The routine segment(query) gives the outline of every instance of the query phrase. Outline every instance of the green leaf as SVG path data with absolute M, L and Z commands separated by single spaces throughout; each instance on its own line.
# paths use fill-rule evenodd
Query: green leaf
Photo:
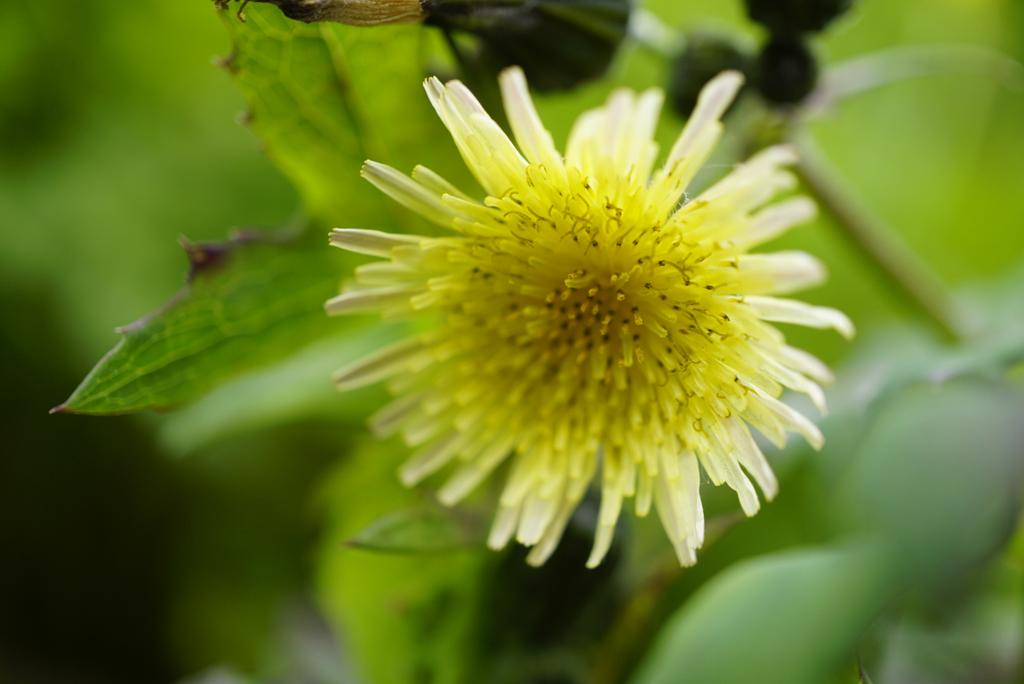
M 169 407 L 193 399 L 226 379 L 293 352 L 326 333 L 340 331 L 346 322 L 326 318 L 321 304 L 335 292 L 345 258 L 324 245 L 312 246 L 245 234 L 219 244 L 185 245 L 193 266 L 189 281 L 181 292 L 160 309 L 119 330 L 123 336 L 119 343 L 99 362 L 65 403 L 53 410 L 60 412 L 105 415 Z
M 244 23 L 237 20 L 233 11 L 223 14 L 234 44 L 231 56 L 225 62 L 250 107 L 248 122 L 265 145 L 268 155 L 297 188 L 311 217 L 333 223 L 377 227 L 384 216 L 401 216 L 395 205 L 359 177 L 360 164 L 369 157 L 409 171 L 432 145 L 451 145 L 422 92 L 424 31 L 418 26 L 355 27 L 332 24 L 309 25 L 287 19 L 273 6 L 249 5 Z M 449 152 L 444 155 L 453 165 L 435 169 L 443 173 L 452 171 L 459 156 Z
M 1004 543 L 1016 520 L 1024 463 L 1024 399 L 1020 391 L 1003 382 L 967 376 L 940 384 L 918 384 L 872 409 L 877 417 L 862 443 L 845 478 L 837 502 L 842 516 L 856 527 L 888 542 L 895 569 L 918 585 L 940 582 L 979 562 Z
M 424 553 L 449 551 L 462 548 L 482 548 L 486 536 L 483 522 L 473 518 L 464 511 L 442 508 L 436 504 L 404 509 L 387 514 L 377 519 L 346 542 L 350 547 L 372 551 L 392 553 Z
M 636 684 L 752 684 L 820 684 L 842 664 L 853 642 L 871 621 L 886 595 L 884 562 L 874 545 L 854 545 L 831 549 L 790 551 L 744 562 L 724 572 L 707 584 L 664 628 L 651 653 L 632 682 Z

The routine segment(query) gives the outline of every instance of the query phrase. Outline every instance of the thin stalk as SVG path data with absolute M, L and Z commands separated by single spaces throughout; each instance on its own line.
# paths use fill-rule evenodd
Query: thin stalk
M 992 80 L 1005 88 L 1018 91 L 1024 88 L 1024 65 L 999 51 L 977 46 L 950 44 L 897 47 L 857 57 L 833 66 L 826 71 L 815 91 L 801 107 L 801 117 L 815 118 L 848 98 L 895 83 L 911 79 L 944 74 L 957 74 L 967 77 L 980 77 Z
M 804 135 L 793 140 L 799 151 L 797 172 L 807 188 L 821 205 L 833 218 L 844 236 L 883 281 L 891 285 L 907 305 L 921 314 L 949 341 L 961 341 L 965 336 L 963 322 L 944 286 L 935 274 L 881 222 L 867 212 L 857 200 L 853 198 L 833 172 L 816 146 Z

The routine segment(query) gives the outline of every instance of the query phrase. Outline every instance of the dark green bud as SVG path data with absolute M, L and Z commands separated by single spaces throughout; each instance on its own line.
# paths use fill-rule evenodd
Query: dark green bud
M 472 71 L 479 71 L 482 64 L 492 71 L 513 65 L 521 66 L 533 87 L 540 90 L 565 89 L 604 74 L 626 34 L 632 0 L 502 0 L 498 2 L 479 0 L 422 0 L 427 23 L 454 33 L 469 34 L 477 38 L 476 53 L 456 55 L 461 60 L 475 60 Z
M 783 38 L 775 37 L 764 46 L 759 57 L 755 76 L 758 89 L 765 99 L 775 104 L 790 105 L 800 102 L 813 90 L 818 77 L 818 67 L 814 56 L 804 41 L 798 38 Z
M 849 10 L 854 0 L 744 0 L 749 18 L 767 28 L 775 35 L 798 35 L 804 33 L 821 31 L 832 21 Z
M 689 116 L 696 104 L 698 95 L 706 83 L 724 70 L 736 70 L 749 76 L 753 59 L 751 54 L 729 36 L 723 34 L 707 32 L 693 32 L 687 36 L 684 50 L 672 61 L 668 91 L 668 98 L 675 110 L 683 116 Z

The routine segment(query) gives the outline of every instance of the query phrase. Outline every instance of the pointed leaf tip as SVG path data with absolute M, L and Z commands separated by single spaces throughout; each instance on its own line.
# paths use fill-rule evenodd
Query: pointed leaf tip
M 287 357 L 319 337 L 339 331 L 340 324 L 326 323 L 320 303 L 336 291 L 339 265 L 336 252 L 311 245 L 293 236 L 271 234 L 258 239 L 253 234 L 241 233 L 222 243 L 183 243 L 193 265 L 189 284 L 155 311 L 120 329 L 123 338 L 103 357 L 57 412 L 96 415 L 113 415 L 172 407 L 196 398 L 229 378 Z M 198 257 L 202 278 L 194 277 Z

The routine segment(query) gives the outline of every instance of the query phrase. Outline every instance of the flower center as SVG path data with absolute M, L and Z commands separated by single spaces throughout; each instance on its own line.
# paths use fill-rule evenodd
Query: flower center
M 594 278 L 575 287 L 566 286 L 556 287 L 544 298 L 551 329 L 549 340 L 559 350 L 559 354 L 563 359 L 583 363 L 590 353 L 598 353 L 606 364 L 614 347 L 618 347 L 617 338 L 621 335 L 628 335 L 635 339 L 639 338 L 639 326 L 643 324 L 638 307 L 630 305 L 623 290 L 609 283 L 603 278 Z M 577 283 L 587 272 L 577 271 L 564 280 L 570 283 Z

